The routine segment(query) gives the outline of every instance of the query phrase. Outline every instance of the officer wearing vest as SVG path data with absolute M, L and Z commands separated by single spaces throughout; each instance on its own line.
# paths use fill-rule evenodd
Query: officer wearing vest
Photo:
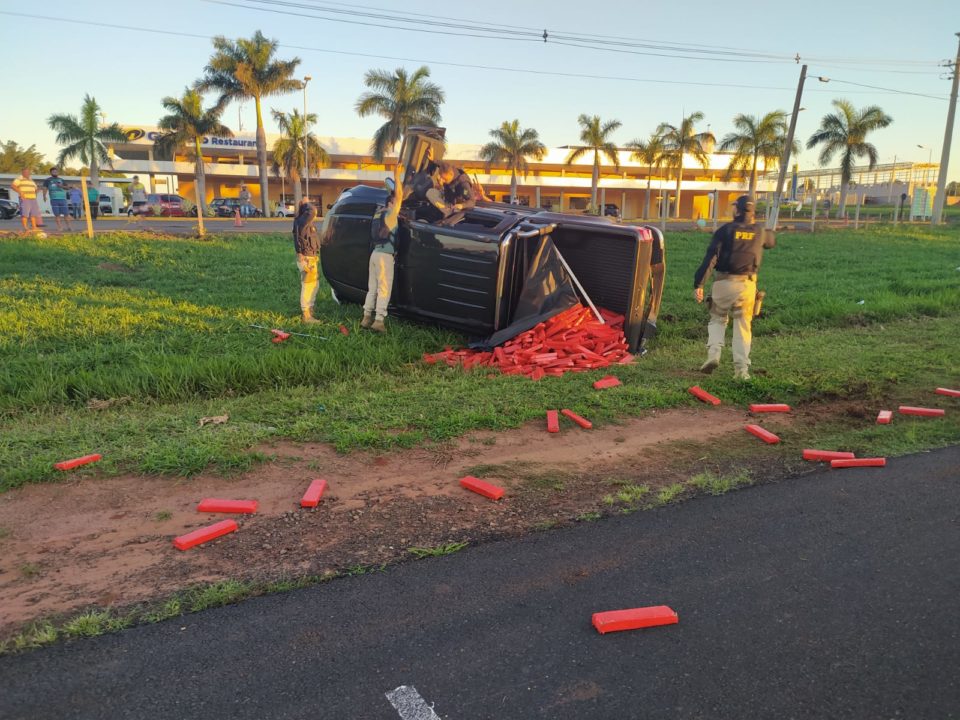
M 368 282 L 368 290 L 365 300 L 361 327 L 382 333 L 386 332 L 385 321 L 391 296 L 394 276 L 394 256 L 396 249 L 399 214 L 403 192 L 402 181 L 405 168 L 398 163 L 394 172 L 394 190 L 388 197 L 385 205 L 378 208 L 371 222 L 371 253 L 369 261 Z
M 703 302 L 704 296 L 703 285 L 713 268 L 717 272 L 712 288 L 708 332 L 708 358 L 699 370 L 704 373 L 710 373 L 718 367 L 725 341 L 725 331 L 729 315 L 733 314 L 734 322 L 732 346 L 736 379 L 749 380 L 750 355 L 752 338 L 751 331 L 756 295 L 756 276 L 762 259 L 763 249 L 775 247 L 775 234 L 755 223 L 754 201 L 746 195 L 736 199 L 734 221 L 719 228 L 713 235 L 702 263 L 695 273 L 694 284 L 694 297 L 698 303 Z

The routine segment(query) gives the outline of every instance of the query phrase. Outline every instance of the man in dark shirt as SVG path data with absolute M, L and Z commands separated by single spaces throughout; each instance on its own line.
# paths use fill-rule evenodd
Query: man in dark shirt
M 448 163 L 441 163 L 434 176 L 434 187 L 427 189 L 424 193 L 426 200 L 442 213 L 443 217 L 438 223 L 444 225 L 453 225 L 463 219 L 465 211 L 474 207 L 476 203 L 473 186 L 469 177 L 463 170 Z
M 304 201 L 300 206 L 298 215 L 293 223 L 293 236 L 298 268 L 300 272 L 301 286 L 300 300 L 303 322 L 310 324 L 321 322 L 313 318 L 313 307 L 317 296 L 319 281 L 319 244 L 317 232 L 315 227 L 316 209 L 311 203 Z
M 711 374 L 719 365 L 725 340 L 725 331 L 730 313 L 735 318 L 732 343 L 735 378 L 749 381 L 752 321 L 756 294 L 756 275 L 762 260 L 763 249 L 775 247 L 774 233 L 755 223 L 754 201 L 745 195 L 736 200 L 734 221 L 719 228 L 713 235 L 702 263 L 695 273 L 694 284 L 694 297 L 699 304 L 704 298 L 703 285 L 713 268 L 717 271 L 713 285 L 708 330 L 708 356 L 700 371 Z

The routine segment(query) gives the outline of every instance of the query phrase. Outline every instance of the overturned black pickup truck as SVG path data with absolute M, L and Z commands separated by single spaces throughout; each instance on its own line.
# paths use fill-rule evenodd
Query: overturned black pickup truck
M 495 346 L 580 301 L 625 315 L 624 332 L 632 352 L 643 351 L 643 343 L 655 334 L 665 272 L 663 238 L 657 228 L 619 224 L 608 218 L 559 213 L 501 203 L 480 201 L 456 224 L 449 226 L 430 223 L 416 200 L 405 200 L 398 235 L 390 313 L 436 324 L 470 334 L 478 345 Z M 343 192 L 326 216 L 321 233 L 321 260 L 323 273 L 338 300 L 362 303 L 366 297 L 372 219 L 378 207 L 385 204 L 389 190 L 360 185 Z M 432 160 L 438 161 L 443 151 L 443 128 L 420 128 L 407 132 L 399 156 L 406 169 L 405 181 Z

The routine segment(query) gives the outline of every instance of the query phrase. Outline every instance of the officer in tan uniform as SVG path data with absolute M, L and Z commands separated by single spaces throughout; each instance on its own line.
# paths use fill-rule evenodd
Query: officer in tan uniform
M 707 359 L 700 369 L 704 373 L 712 373 L 719 365 L 725 340 L 725 330 L 731 313 L 734 320 L 732 344 L 735 379 L 749 380 L 750 355 L 752 338 L 751 329 L 756 296 L 756 278 L 764 249 L 775 247 L 775 234 L 755 223 L 755 207 L 752 199 L 745 195 L 736 200 L 734 221 L 719 228 L 713 235 L 702 263 L 695 273 L 694 284 L 694 297 L 698 303 L 703 302 L 704 296 L 703 285 L 713 268 L 717 272 L 713 283 L 708 330 Z

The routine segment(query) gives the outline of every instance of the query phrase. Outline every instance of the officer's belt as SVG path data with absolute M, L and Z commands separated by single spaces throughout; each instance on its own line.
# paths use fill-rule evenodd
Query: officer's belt
M 757 280 L 756 279 L 756 273 L 739 274 L 722 272 L 717 272 L 715 277 L 717 280 L 730 279 L 745 279 L 753 281 Z

